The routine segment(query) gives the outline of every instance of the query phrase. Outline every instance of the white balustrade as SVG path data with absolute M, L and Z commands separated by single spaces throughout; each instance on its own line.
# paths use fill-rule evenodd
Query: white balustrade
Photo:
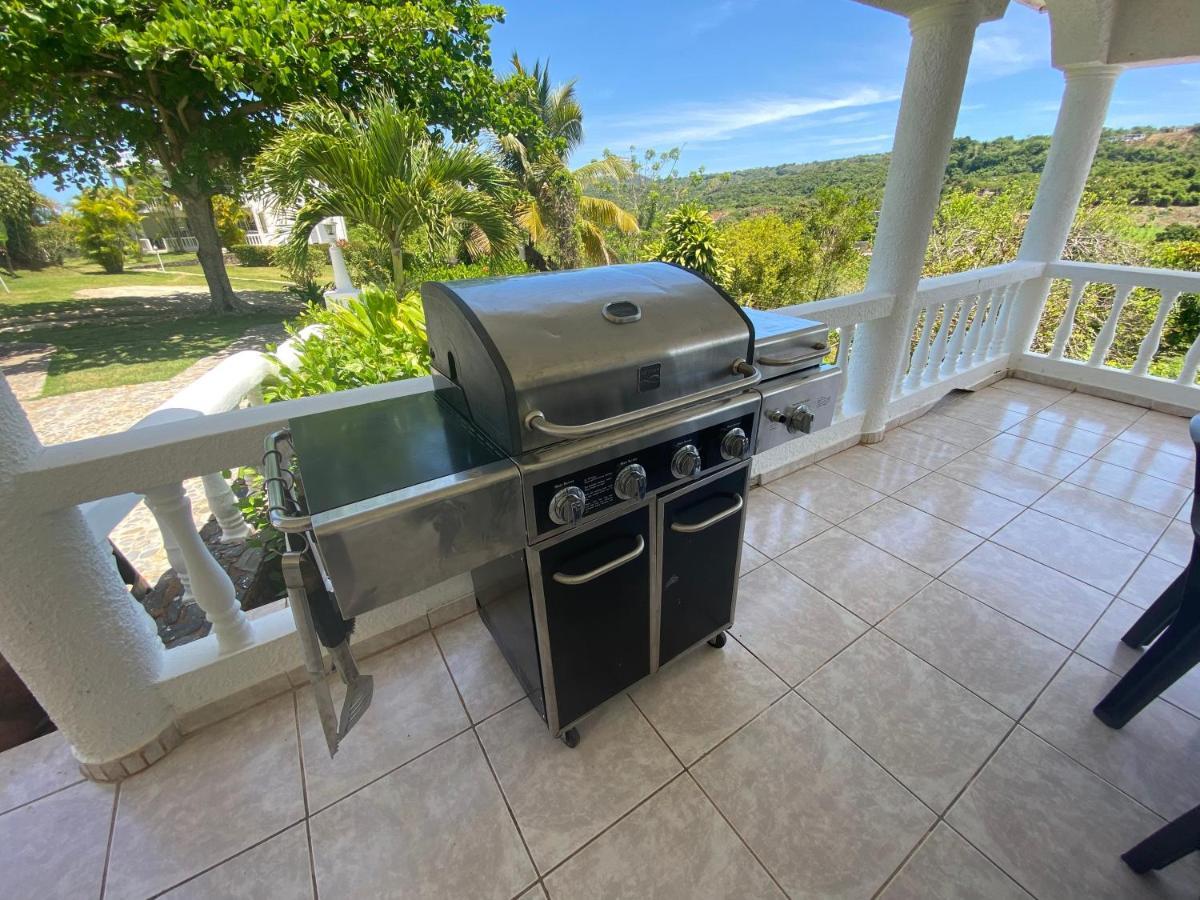
M 1094 367 L 1102 364 L 1114 340 L 1120 314 L 1132 289 L 1132 285 L 1117 285 L 1115 292 L 1114 299 L 1109 313 L 1097 337 L 1087 364 Z
M 1175 301 L 1179 295 L 1179 291 L 1163 291 L 1160 296 L 1160 301 L 1154 322 L 1139 347 L 1138 355 L 1130 372 L 1137 376 L 1146 375 L 1154 355 L 1157 351 L 1166 320 L 1173 307 Z
M 1085 279 L 1072 282 L 1067 305 L 1062 319 L 1056 331 L 1050 354 L 1051 358 L 1059 359 L 1063 357 L 1068 341 L 1074 326 L 1074 322 L 1077 310 L 1088 283 Z
M 253 530 L 242 514 L 237 498 L 221 473 L 210 473 L 202 476 L 203 489 L 210 509 L 221 529 L 223 542 L 233 542 L 245 540 L 253 534 Z

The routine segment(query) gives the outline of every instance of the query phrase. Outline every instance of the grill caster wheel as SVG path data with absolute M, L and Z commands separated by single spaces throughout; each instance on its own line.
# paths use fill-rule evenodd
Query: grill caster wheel
M 577 728 L 573 727 L 563 733 L 561 737 L 562 742 L 569 748 L 573 749 L 578 746 L 580 740 L 580 736 Z
M 722 631 L 707 642 L 712 647 L 719 649 L 725 647 L 727 640 L 727 634 Z

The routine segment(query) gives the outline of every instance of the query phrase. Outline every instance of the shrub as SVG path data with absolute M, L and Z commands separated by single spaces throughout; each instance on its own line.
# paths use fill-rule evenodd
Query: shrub
M 264 383 L 264 399 L 270 402 L 339 391 L 366 385 L 383 383 L 429 374 L 429 358 L 422 306 L 417 292 L 410 292 L 398 303 L 394 292 L 368 285 L 359 297 L 343 306 L 335 304 L 328 307 L 311 305 L 286 329 L 294 338 L 302 328 L 312 325 L 322 326 L 322 332 L 303 341 L 296 366 L 291 368 L 280 366 L 278 372 Z
M 307 285 L 316 281 L 328 257 L 328 251 L 324 244 L 308 244 L 300 245 L 286 243 L 269 248 L 272 264 L 285 270 L 291 281 L 298 285 Z
M 133 230 L 139 222 L 135 201 L 115 188 L 95 188 L 77 197 L 75 204 L 78 215 L 78 239 L 80 247 L 88 257 L 99 263 L 107 273 L 114 274 L 123 272 L 126 253 L 136 252 L 137 246 L 133 240 Z
M 246 240 L 246 234 L 242 224 L 244 214 L 240 202 L 228 196 L 219 194 L 212 197 L 212 206 L 215 226 L 223 246 L 230 248 L 236 245 L 243 245 Z
M 62 265 L 66 257 L 77 250 L 75 217 L 66 215 L 33 227 L 32 234 L 39 255 L 42 261 L 51 265 Z
M 268 246 L 253 245 L 242 243 L 238 243 L 227 247 L 234 255 L 240 265 L 248 267 L 264 267 L 272 265 L 273 260 L 272 247 Z
M 352 282 L 357 286 L 362 287 L 367 285 L 390 286 L 393 281 L 392 262 L 389 249 L 381 242 L 352 237 L 352 239 L 339 241 L 338 245 L 342 250 Z
M 667 215 L 664 221 L 663 235 L 653 253 L 655 259 L 680 265 L 702 274 L 720 284 L 724 283 L 726 275 L 721 257 L 719 233 L 713 219 L 699 204 L 689 202 L 681 205 Z

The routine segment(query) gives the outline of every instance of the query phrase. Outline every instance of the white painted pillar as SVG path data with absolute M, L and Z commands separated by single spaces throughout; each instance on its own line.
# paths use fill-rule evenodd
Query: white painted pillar
M 318 226 L 318 232 L 328 244 L 328 250 L 334 276 L 334 290 L 325 292 L 326 301 L 330 300 L 341 303 L 359 296 L 360 291 L 354 287 L 347 268 L 343 252 L 338 244 L 336 224 L 332 221 L 327 221 Z
M 228 483 L 220 473 L 212 473 L 202 476 L 202 484 L 209 507 L 221 529 L 223 542 L 243 541 L 253 534 L 253 530 L 244 518 L 236 496 Z
M 108 545 L 95 539 L 78 507 L 44 513 L 28 510 L 18 494 L 21 472 L 43 450 L 5 379 L 0 378 L 0 542 L 0 650 L 61 730 L 88 774 L 97 779 L 115 779 L 141 768 L 165 754 L 179 739 L 172 712 L 156 687 L 164 652 L 152 620 L 118 578 Z
M 196 602 L 205 613 L 216 636 L 220 652 L 228 653 L 251 645 L 254 641 L 252 628 L 237 600 L 232 581 L 205 545 L 194 524 L 191 504 L 182 484 L 176 483 L 145 491 L 144 497 L 164 533 L 175 539 L 187 570 Z
M 1026 226 L 1018 256 L 1019 260 L 1050 263 L 1058 261 L 1064 249 L 1091 167 L 1116 80 L 1122 70 L 1122 66 L 1094 63 L 1064 66 L 1065 87 L 1055 129 L 1033 209 Z M 1051 278 L 1036 278 L 1023 284 L 1017 294 L 1010 319 L 1007 350 L 1019 355 L 1028 349 L 1050 288 Z
M 856 333 L 853 364 L 848 375 L 846 410 L 864 412 L 863 442 L 881 441 L 887 421 L 887 406 L 909 343 L 909 330 L 927 243 L 939 199 L 976 28 L 983 16 L 980 7 L 971 0 L 943 0 L 917 10 L 909 17 L 912 40 L 893 148 L 866 287 L 892 294 L 896 301 L 890 316 L 863 324 Z

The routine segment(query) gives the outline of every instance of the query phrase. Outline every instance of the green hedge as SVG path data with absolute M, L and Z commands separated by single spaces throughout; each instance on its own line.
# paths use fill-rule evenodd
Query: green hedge
M 273 252 L 274 248 L 270 246 L 243 244 L 237 244 L 229 248 L 236 258 L 240 265 L 248 267 L 268 267 L 274 264 Z

